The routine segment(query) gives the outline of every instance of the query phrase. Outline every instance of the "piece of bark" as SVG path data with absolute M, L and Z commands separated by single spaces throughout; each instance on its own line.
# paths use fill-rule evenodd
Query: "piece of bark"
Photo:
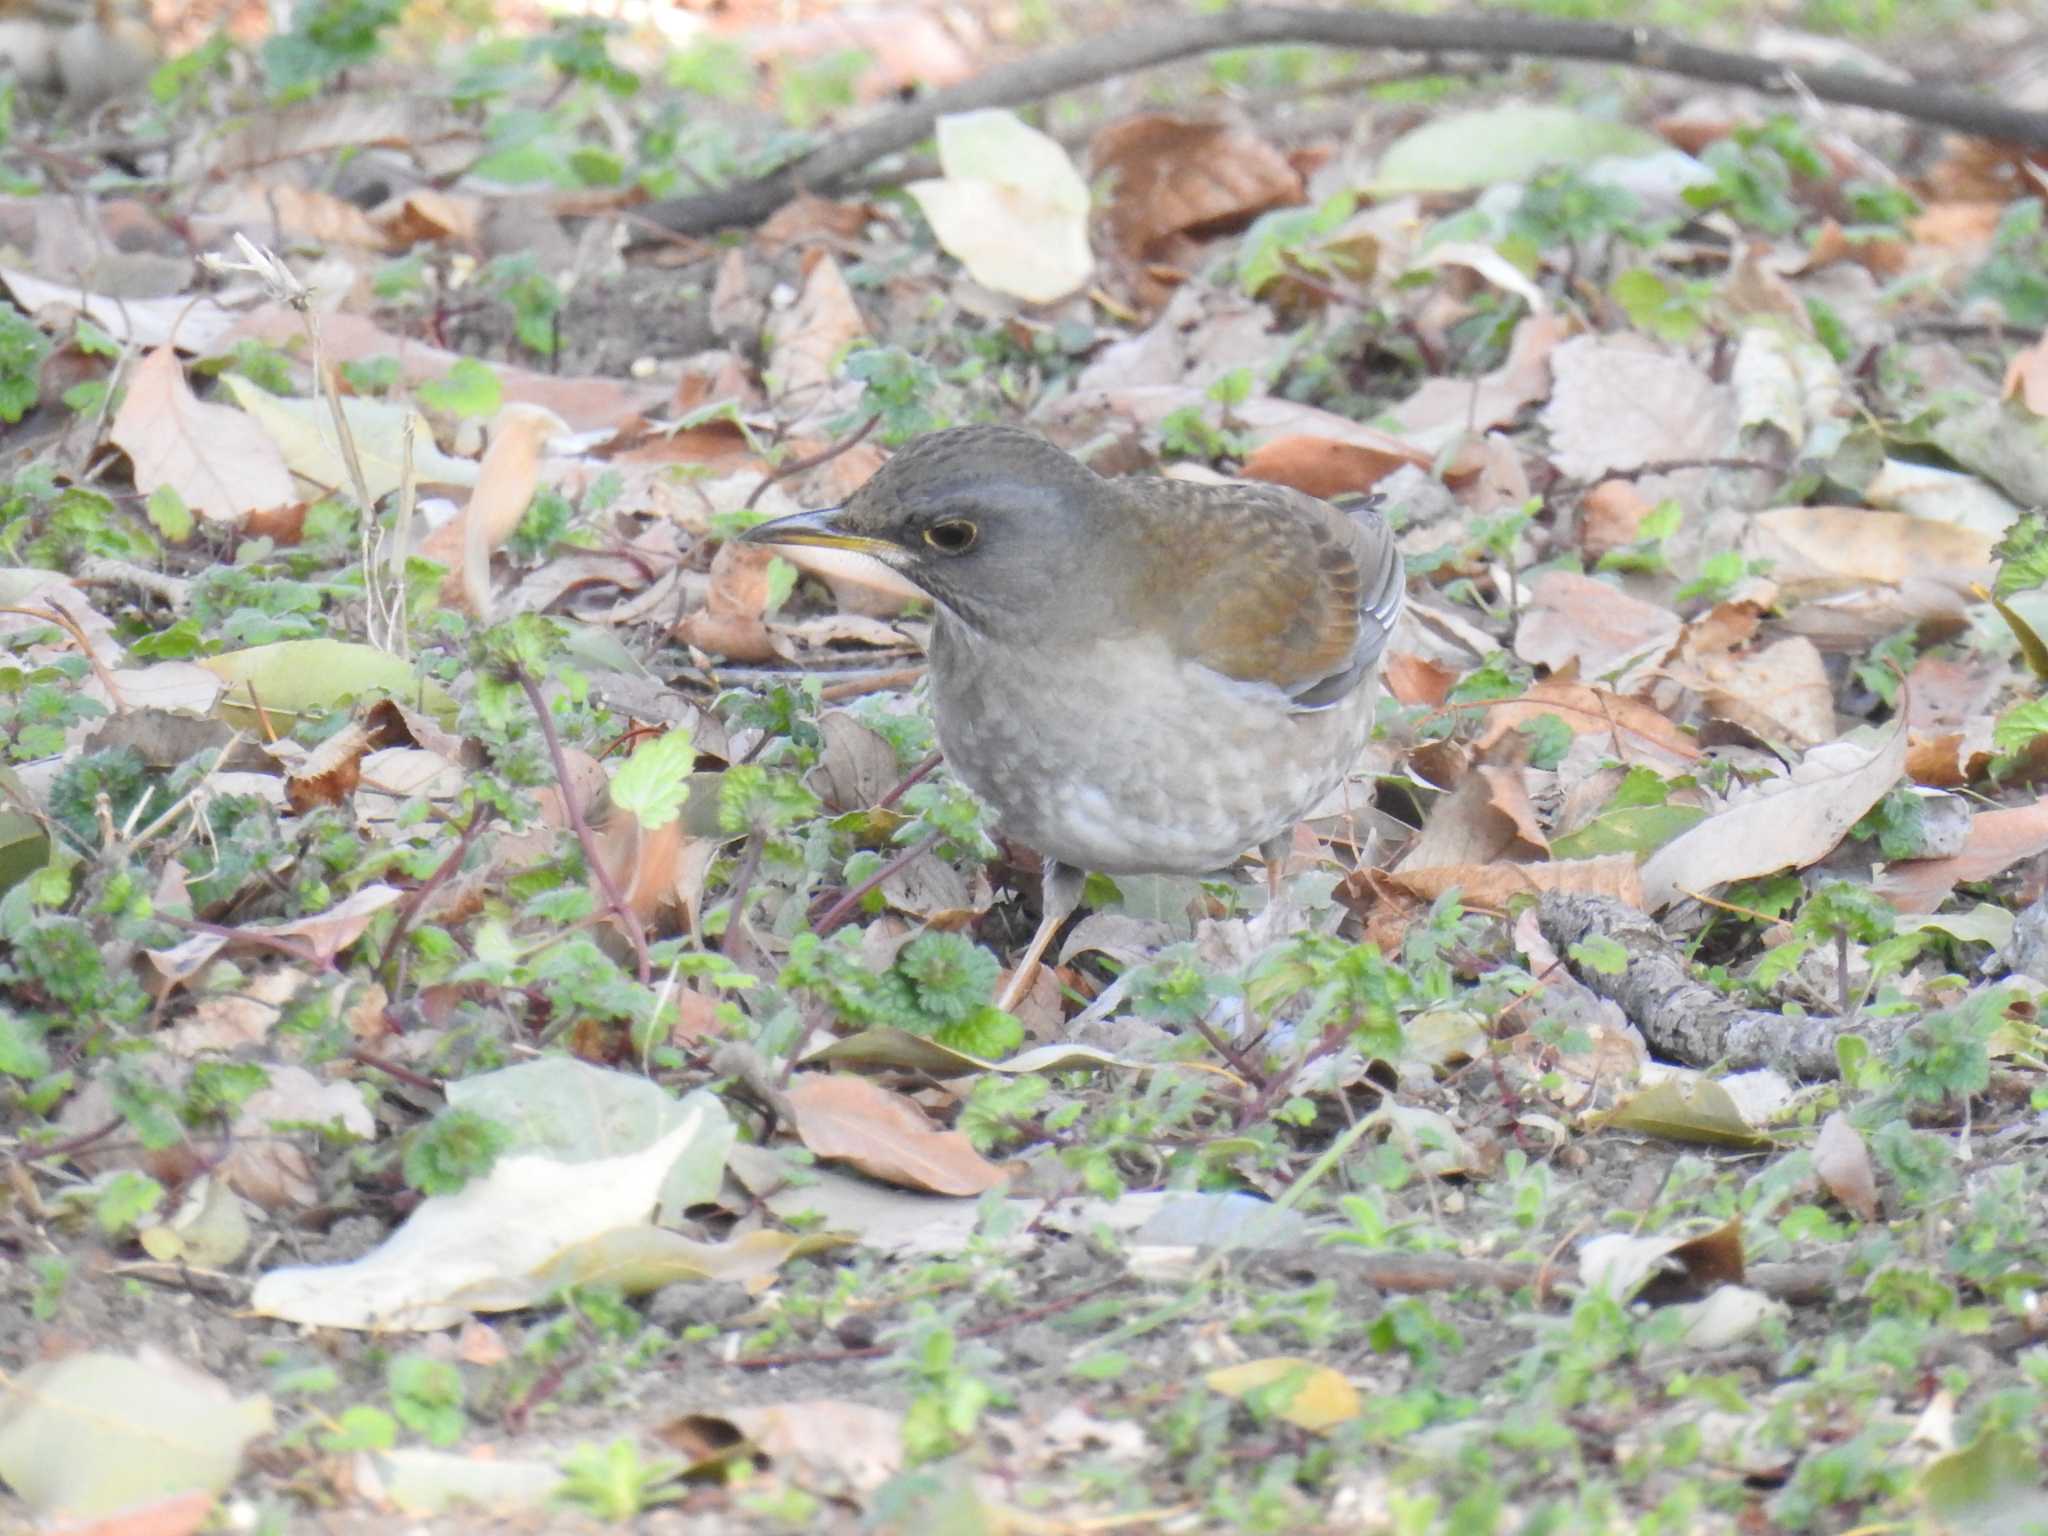
M 1573 974 L 1596 994 L 1616 1002 L 1657 1056 L 1699 1069 L 1719 1064 L 1736 1071 L 1768 1067 L 1800 1080 L 1834 1079 L 1837 1075 L 1836 1041 L 1845 1034 L 1862 1035 L 1877 1052 L 1887 1049 L 1901 1028 L 1895 1021 L 1794 1016 L 1748 1008 L 1694 978 L 1685 955 L 1648 916 L 1608 897 L 1554 892 L 1541 898 L 1537 911 L 1542 935 L 1562 954 L 1591 937 L 1611 938 L 1627 952 L 1626 964 L 1619 974 L 1609 975 L 1572 963 Z

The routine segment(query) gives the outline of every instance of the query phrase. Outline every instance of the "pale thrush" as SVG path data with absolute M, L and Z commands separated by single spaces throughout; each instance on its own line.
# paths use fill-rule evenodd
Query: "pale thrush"
M 940 748 L 955 774 L 992 808 L 1002 829 L 1045 857 L 1044 916 L 1002 1002 L 1008 1007 L 1028 984 L 1047 943 L 1078 900 L 1083 872 L 1204 874 L 1257 845 L 1275 868 L 1297 821 L 1345 778 L 1371 733 L 1377 665 L 1404 598 L 1403 567 L 1390 531 L 1375 512 L 1348 513 L 1294 489 L 1255 483 L 1208 484 L 1151 477 L 1105 479 L 1040 437 L 1016 428 L 980 426 L 934 432 L 907 445 L 840 507 L 779 518 L 746 532 L 748 542 L 850 548 L 881 559 L 929 594 L 937 607 L 930 649 L 931 693 Z

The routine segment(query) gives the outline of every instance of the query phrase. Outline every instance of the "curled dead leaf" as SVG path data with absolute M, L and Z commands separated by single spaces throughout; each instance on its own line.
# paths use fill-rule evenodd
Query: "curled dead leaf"
M 955 1196 L 978 1195 L 1006 1181 L 1006 1174 L 982 1158 L 962 1132 L 936 1130 L 912 1101 L 862 1078 L 839 1074 L 804 1074 L 789 1087 L 786 1097 L 802 1142 L 819 1158 L 844 1161 L 870 1176 L 899 1186 Z

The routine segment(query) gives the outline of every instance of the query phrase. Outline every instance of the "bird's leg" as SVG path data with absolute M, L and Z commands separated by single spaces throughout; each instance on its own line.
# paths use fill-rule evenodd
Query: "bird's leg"
M 1278 905 L 1281 899 L 1287 860 L 1293 845 L 1293 828 L 1289 827 L 1286 831 L 1271 838 L 1258 846 L 1264 864 L 1269 897 L 1269 910 Z
M 1040 962 L 1056 933 L 1078 905 L 1085 878 L 1084 872 L 1048 857 L 1042 867 L 1042 915 L 1039 925 L 1026 949 L 1016 962 L 1009 981 L 996 1006 L 1003 1011 L 1012 1011 L 1030 989 Z

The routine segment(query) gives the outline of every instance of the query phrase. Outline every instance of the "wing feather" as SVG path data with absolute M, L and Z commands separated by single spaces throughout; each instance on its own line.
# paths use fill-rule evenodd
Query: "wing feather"
M 1183 549 L 1168 561 L 1159 579 L 1177 584 L 1175 639 L 1178 652 L 1240 682 L 1267 684 L 1285 693 L 1297 710 L 1328 708 L 1349 695 L 1378 662 L 1404 599 L 1404 571 L 1390 531 L 1375 509 L 1350 514 L 1297 491 L 1275 486 L 1243 483 L 1200 487 L 1170 484 L 1182 516 L 1157 519 L 1157 528 L 1179 526 L 1183 542 L 1199 543 L 1200 549 Z M 1189 491 L 1200 491 L 1197 518 L 1186 519 Z M 1163 506 L 1154 493 L 1142 500 Z

